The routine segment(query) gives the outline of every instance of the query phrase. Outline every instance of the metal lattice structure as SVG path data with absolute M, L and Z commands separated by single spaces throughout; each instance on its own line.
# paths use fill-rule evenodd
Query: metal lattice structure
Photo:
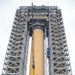
M 50 43 L 49 46 L 51 49 L 51 54 L 50 61 L 51 65 L 49 66 L 53 69 L 51 69 L 51 74 L 54 75 L 52 74 L 57 75 L 69 75 L 69 74 L 71 71 L 70 63 L 69 58 L 68 50 L 67 46 L 65 33 L 63 24 L 61 10 L 59 9 L 54 9 L 56 8 L 52 9 L 52 11 L 50 8 L 49 20 L 50 20 L 49 24 L 50 28 L 49 26 L 50 30 L 49 28 L 50 37 L 49 35 L 50 40 L 49 38 Z
M 18 9 L 17 9 L 14 20 L 10 37 L 7 49 L 5 59 L 3 68 L 2 75 L 26 75 L 27 73 L 28 55 L 29 49 L 28 51 L 29 43 L 29 38 L 32 37 L 32 28 L 30 27 L 34 27 L 36 29 L 38 27 L 39 29 L 43 29 L 44 33 L 44 75 L 72 75 L 71 70 L 69 55 L 67 45 L 65 33 L 62 17 L 61 10 L 56 6 L 22 6 Z M 35 22 L 37 22 L 41 23 L 41 28 L 40 25 L 37 26 L 37 27 L 31 26 L 34 24 L 35 26 Z M 42 24 L 44 24 L 43 28 L 42 25 Z

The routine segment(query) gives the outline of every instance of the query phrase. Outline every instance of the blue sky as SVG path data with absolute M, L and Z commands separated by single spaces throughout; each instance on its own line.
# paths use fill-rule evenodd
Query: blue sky
M 75 54 L 74 46 L 75 42 L 75 0 L 10 0 L 12 1 L 8 0 L 0 0 L 0 74 L 2 71 L 3 65 L 5 56 L 8 43 L 10 35 L 11 30 L 13 23 L 16 10 L 19 6 L 24 6 L 31 5 L 31 3 L 32 1 L 34 5 L 46 5 L 53 6 L 57 6 L 61 9 L 62 13 L 63 20 L 66 34 L 67 42 L 69 51 L 70 57 L 72 68 L 73 75 L 75 75 L 75 62 L 74 58 Z

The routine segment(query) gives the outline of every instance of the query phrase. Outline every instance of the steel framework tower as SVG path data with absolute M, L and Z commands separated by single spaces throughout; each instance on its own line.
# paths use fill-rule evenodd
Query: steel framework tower
M 68 50 L 67 45 L 65 33 L 62 17 L 61 10 L 56 6 L 47 6 L 41 5 L 43 6 L 37 6 L 33 5 L 31 6 L 22 6 L 18 8 L 16 12 L 15 16 L 14 20 L 15 19 L 13 24 L 11 33 L 8 45 L 6 54 L 3 68 L 2 75 L 72 75 L 70 63 Z M 29 46 L 30 44 L 31 43 L 31 47 Z M 28 67 L 29 65 L 29 69 Z M 31 38 L 31 41 L 30 40 Z

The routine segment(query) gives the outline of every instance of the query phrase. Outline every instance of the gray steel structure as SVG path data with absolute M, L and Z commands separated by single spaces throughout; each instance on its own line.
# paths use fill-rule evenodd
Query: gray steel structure
M 47 60 L 48 60 L 49 63 L 47 64 L 49 65 L 45 64 L 45 69 L 46 71 L 46 65 L 48 69 L 49 70 L 44 72 L 46 73 L 43 74 L 47 75 L 72 75 L 70 63 L 68 50 L 67 46 L 65 33 L 62 17 L 61 10 L 56 6 L 47 6 L 41 5 L 43 6 L 23 6 L 19 7 L 19 10 L 18 8 L 15 15 L 15 19 L 13 24 L 11 33 L 7 49 L 5 59 L 3 68 L 2 75 L 26 75 L 27 73 L 27 68 L 28 54 L 29 50 L 28 52 L 29 42 L 29 37 L 32 37 L 32 29 L 29 27 L 34 24 L 32 23 L 38 22 L 42 24 L 44 24 L 44 31 L 45 37 L 44 35 L 45 39 L 44 38 L 45 42 L 46 42 L 44 45 L 49 48 L 50 52 L 49 57 L 46 56 L 48 56 L 46 52 L 47 49 L 45 48 L 45 62 L 46 64 Z M 45 40 L 46 38 L 49 40 Z M 47 74 L 46 72 L 47 72 L 49 73 Z

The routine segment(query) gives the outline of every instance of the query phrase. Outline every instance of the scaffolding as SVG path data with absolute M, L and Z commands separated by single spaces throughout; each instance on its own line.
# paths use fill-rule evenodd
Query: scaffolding
M 61 10 L 56 6 L 37 6 L 33 5 L 33 9 L 32 10 L 32 6 L 22 6 L 18 9 L 17 9 L 14 20 L 11 33 L 7 49 L 5 57 L 4 64 L 3 68 L 2 75 L 26 75 L 30 73 L 26 73 L 31 71 L 28 71 L 28 67 L 30 64 L 28 65 L 29 61 L 30 63 L 29 56 L 31 55 L 29 55 L 31 51 L 28 50 L 30 50 L 29 48 L 30 46 L 28 45 L 32 42 L 29 41 L 30 37 L 32 37 L 33 33 L 33 29 L 37 29 L 37 28 L 43 31 L 44 33 L 44 56 L 43 54 L 44 58 L 44 75 L 72 75 L 70 61 L 69 54 L 67 46 L 66 36 L 65 35 L 65 31 L 62 18 Z

